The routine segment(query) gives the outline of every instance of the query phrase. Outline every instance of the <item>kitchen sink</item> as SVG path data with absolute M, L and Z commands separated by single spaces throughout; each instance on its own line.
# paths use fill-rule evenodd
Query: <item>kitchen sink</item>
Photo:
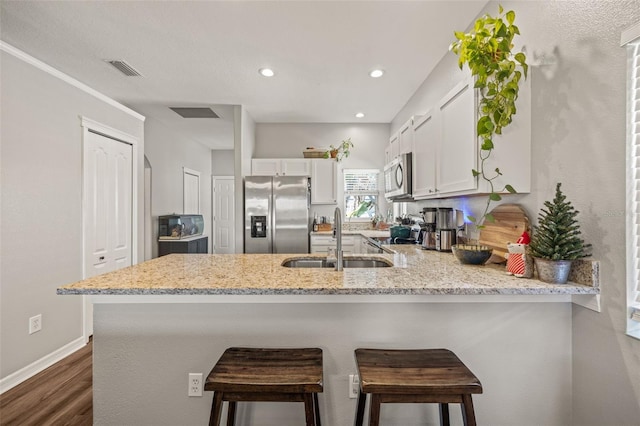
M 334 268 L 335 266 L 334 261 L 327 261 L 327 257 L 300 257 L 285 260 L 282 264 L 282 266 L 292 268 Z M 343 268 L 370 268 L 389 267 L 393 266 L 392 262 L 384 259 L 377 258 L 355 257 L 353 258 L 343 258 Z

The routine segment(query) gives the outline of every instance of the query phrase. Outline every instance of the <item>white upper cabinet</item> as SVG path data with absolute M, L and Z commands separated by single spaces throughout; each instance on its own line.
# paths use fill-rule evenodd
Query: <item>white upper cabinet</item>
M 311 176 L 311 161 L 307 159 L 282 159 L 281 164 L 281 169 L 282 175 L 289 176 Z
M 306 159 L 252 159 L 252 175 L 257 176 L 310 176 L 311 174 L 310 160 Z
M 475 126 L 475 92 L 473 88 L 473 80 L 469 78 L 454 87 L 440 102 L 438 106 L 441 120 L 441 138 L 438 155 L 437 186 L 439 192 L 446 193 L 477 189 L 477 180 L 472 173 L 472 169 L 476 169 L 477 149 Z
M 412 130 L 413 120 L 413 116 L 401 127 L 398 133 L 398 143 L 399 149 L 398 154 L 403 154 L 412 152 L 413 148 L 413 134 Z
M 472 174 L 473 169 L 478 170 L 480 161 L 480 144 L 476 134 L 477 112 L 477 91 L 473 87 L 473 79 L 468 73 L 464 80 L 459 83 L 437 103 L 435 107 L 422 117 L 414 117 L 412 129 L 413 143 L 413 198 L 423 199 L 473 194 L 483 194 L 491 192 L 490 184 Z M 503 130 L 503 134 L 494 137 L 494 150 L 484 166 L 486 172 L 491 179 L 495 174 L 494 170 L 498 167 L 502 175 L 494 180 L 494 191 L 504 193 L 504 186 L 509 183 L 520 193 L 530 193 L 531 178 L 531 75 L 529 79 L 521 82 L 517 106 L 518 110 L 511 124 Z
M 412 185 L 414 198 L 435 196 L 437 191 L 436 185 L 437 161 L 437 146 L 440 140 L 439 124 L 431 110 L 423 116 L 414 118 L 412 129 L 413 135 L 413 145 L 412 166 L 413 180 Z
M 337 161 L 326 159 L 313 159 L 311 162 L 311 204 L 337 204 Z
M 394 159 L 399 155 L 400 147 L 399 148 L 400 143 L 399 138 L 399 132 L 391 136 L 389 145 L 390 147 L 390 158 L 388 162 L 390 162 Z

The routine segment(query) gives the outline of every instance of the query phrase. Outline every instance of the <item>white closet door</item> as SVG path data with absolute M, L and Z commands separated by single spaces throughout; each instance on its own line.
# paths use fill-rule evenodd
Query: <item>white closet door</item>
M 200 172 L 199 172 L 185 168 L 183 168 L 183 182 L 184 186 L 183 191 L 183 214 L 200 214 Z
M 90 277 L 131 265 L 132 244 L 132 148 L 129 144 L 111 139 L 89 131 L 84 146 L 84 189 L 86 226 L 85 233 L 85 278 Z

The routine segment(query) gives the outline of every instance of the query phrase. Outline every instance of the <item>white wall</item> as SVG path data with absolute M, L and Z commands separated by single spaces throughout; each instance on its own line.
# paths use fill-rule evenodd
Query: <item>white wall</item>
M 254 155 L 256 147 L 256 138 L 255 133 L 256 123 L 243 106 L 235 106 L 234 111 L 234 167 L 235 189 L 235 209 L 236 223 L 235 227 L 236 233 L 235 239 L 236 249 L 236 253 L 244 253 L 244 246 L 244 176 L 251 175 L 251 159 Z
M 533 2 L 501 2 L 505 9 L 515 9 L 521 34 L 519 44 L 526 46 L 530 61 L 543 55 L 552 63 L 531 67 L 532 91 L 532 194 L 510 196 L 504 201 L 522 204 L 534 222 L 544 201 L 553 198 L 556 182 L 562 182 L 563 192 L 580 212 L 579 218 L 585 239 L 593 244 L 593 257 L 601 262 L 602 314 L 573 305 L 573 425 L 633 425 L 640 419 L 640 342 L 625 335 L 626 313 L 625 254 L 625 153 L 626 51 L 620 47 L 620 35 L 623 29 L 640 20 L 640 3 L 633 1 L 600 2 L 596 1 L 538 1 Z M 426 109 L 451 86 L 456 67 L 454 54 L 449 53 L 394 119 L 391 127 L 396 130 L 410 115 Z M 414 203 L 408 207 L 415 210 L 427 205 L 454 205 L 479 214 L 485 197 Z M 498 2 L 491 2 L 484 11 L 496 14 Z
M 234 176 L 234 150 L 211 150 L 212 166 L 212 174 L 216 176 Z
M 211 149 L 173 132 L 159 121 L 152 119 L 148 119 L 145 124 L 146 143 L 145 153 L 152 167 L 152 205 L 153 257 L 157 257 L 158 249 L 158 216 L 176 213 L 183 214 L 183 167 L 200 172 L 200 213 L 204 218 L 205 227 L 203 233 L 209 236 L 209 247 L 207 251 L 211 252 L 211 204 Z
M 2 69 L 0 76 L 1 161 L 0 165 L 2 202 L 1 209 L 0 333 L 3 339 L 0 348 L 0 377 L 4 378 L 82 337 L 82 300 L 80 296 L 56 296 L 56 287 L 82 279 L 82 146 L 81 115 L 140 138 L 139 175 L 134 177 L 139 193 L 143 195 L 143 170 L 144 128 L 141 120 L 3 51 L 1 55 Z M 28 318 L 42 313 L 42 331 L 28 335 Z M 143 231 L 138 236 L 138 259 L 142 261 L 144 253 Z M 143 230 L 143 196 L 138 201 L 139 220 L 138 229 Z
M 338 183 L 338 199 L 342 200 L 343 196 L 342 177 L 342 170 L 352 168 L 367 168 L 379 169 L 381 173 L 379 183 L 382 195 L 383 191 L 383 184 L 382 173 L 384 165 L 384 150 L 389 141 L 389 124 L 295 123 L 258 123 L 256 127 L 256 147 L 255 158 L 303 158 L 303 152 L 307 147 L 328 148 L 330 144 L 336 146 L 343 140 L 350 136 L 354 146 L 349 157 L 339 162 Z M 312 214 L 316 212 L 320 215 L 333 217 L 335 205 L 313 205 Z M 384 215 L 387 207 L 386 200 L 381 195 L 379 205 L 379 211 Z M 344 205 L 339 204 L 342 210 Z

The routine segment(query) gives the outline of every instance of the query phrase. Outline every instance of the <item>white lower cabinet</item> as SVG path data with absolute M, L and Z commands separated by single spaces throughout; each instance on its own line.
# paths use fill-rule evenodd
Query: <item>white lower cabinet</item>
M 335 238 L 331 235 L 321 235 L 311 234 L 311 253 L 318 253 L 327 254 L 328 248 L 336 248 L 337 242 Z M 343 254 L 353 254 L 358 252 L 355 243 L 356 237 L 360 238 L 359 236 L 351 235 L 342 235 L 342 244 Z

